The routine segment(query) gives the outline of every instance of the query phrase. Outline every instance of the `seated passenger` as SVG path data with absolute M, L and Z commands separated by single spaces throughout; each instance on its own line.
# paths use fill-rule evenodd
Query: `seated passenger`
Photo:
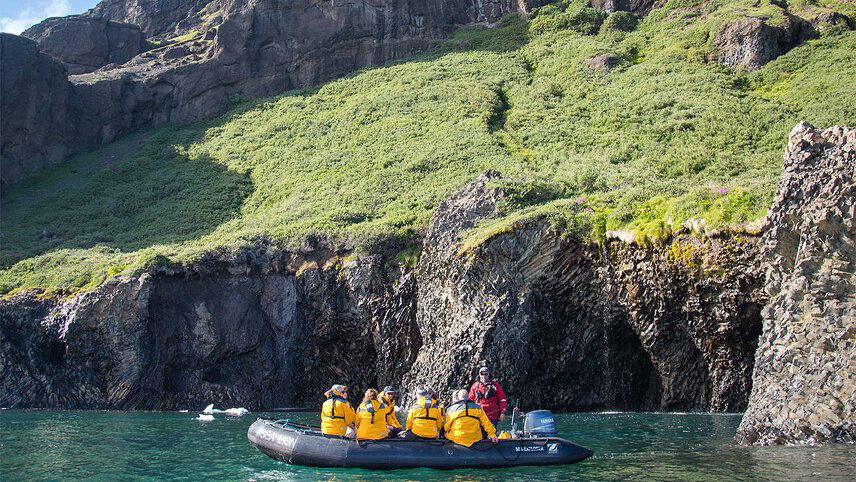
M 324 435 L 343 436 L 346 434 L 348 426 L 352 426 L 355 421 L 356 416 L 354 410 L 347 402 L 348 388 L 343 385 L 334 385 L 331 389 L 325 393 L 327 400 L 323 403 L 321 413 L 321 430 Z
M 377 440 L 386 438 L 388 436 L 387 417 L 390 407 L 383 403 L 377 400 L 378 392 L 376 389 L 368 389 L 365 393 L 363 401 L 357 410 L 356 425 L 357 430 L 356 435 L 357 439 L 362 440 Z
M 405 438 L 417 438 L 433 439 L 438 437 L 440 431 L 443 427 L 444 419 L 437 400 L 431 396 L 432 390 L 427 387 L 416 392 L 418 398 L 415 404 L 410 410 L 406 422 L 406 427 Z
M 474 402 L 469 400 L 467 390 L 459 390 L 453 394 L 453 403 L 446 410 L 446 417 L 444 428 L 446 437 L 457 444 L 469 447 L 483 438 L 482 429 L 487 434 L 489 439 L 495 443 L 498 441 L 495 428 L 480 406 Z
M 396 403 L 395 398 L 395 389 L 391 386 L 386 386 L 381 394 L 380 401 L 386 404 L 390 409 L 387 415 L 387 424 L 390 429 L 390 436 L 397 436 L 403 429 L 395 413 L 395 407 Z

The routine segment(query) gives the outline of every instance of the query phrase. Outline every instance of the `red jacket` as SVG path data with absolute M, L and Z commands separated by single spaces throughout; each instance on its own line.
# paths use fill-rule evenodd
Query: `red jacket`
M 480 405 L 490 420 L 498 420 L 501 413 L 505 413 L 506 409 L 507 401 L 503 390 L 497 381 L 491 381 L 485 384 L 478 380 L 472 385 L 469 391 L 469 398 Z

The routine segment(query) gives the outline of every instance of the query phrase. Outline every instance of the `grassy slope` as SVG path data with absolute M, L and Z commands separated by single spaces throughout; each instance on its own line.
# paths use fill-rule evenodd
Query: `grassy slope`
M 530 22 L 509 17 L 499 29 L 467 28 L 458 33 L 445 50 L 385 68 L 365 71 L 316 89 L 248 103 L 220 119 L 187 126 L 167 126 L 119 142 L 144 142 L 138 154 L 97 170 L 110 147 L 89 153 L 18 185 L 3 198 L 0 294 L 32 288 L 68 292 L 95 287 L 111 274 L 136 272 L 154 263 L 189 262 L 212 250 L 232 250 L 264 237 L 294 248 L 310 233 L 329 238 L 338 246 L 369 250 L 380 239 L 418 237 L 439 201 L 487 168 L 497 168 L 511 180 L 503 182 L 515 195 L 509 203 L 509 216 L 484 225 L 471 236 L 472 244 L 531 216 L 545 214 L 566 230 L 584 236 L 601 237 L 606 230 L 633 229 L 640 239 L 664 238 L 688 219 L 702 220 L 714 228 L 762 218 L 773 192 L 788 131 L 800 119 L 822 126 L 855 122 L 856 104 L 842 100 L 856 98 L 856 32 L 833 32 L 808 42 L 751 75 L 708 62 L 713 35 L 723 22 L 743 12 L 767 17 L 775 23 L 783 11 L 766 1 L 707 1 L 673 0 L 626 33 L 603 27 L 598 34 L 584 35 L 599 15 L 574 3 L 564 11 L 551 5 Z M 585 61 L 596 54 L 612 54 L 623 60 L 608 75 L 586 68 Z M 791 2 L 806 17 L 831 7 L 846 12 L 835 0 Z

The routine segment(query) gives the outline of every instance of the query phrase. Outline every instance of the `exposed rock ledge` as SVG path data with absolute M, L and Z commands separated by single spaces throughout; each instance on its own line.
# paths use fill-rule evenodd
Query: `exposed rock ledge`
M 841 127 L 820 130 L 801 122 L 791 133 L 785 156 L 783 173 L 775 200 L 766 220 L 767 228 L 764 238 L 764 250 L 768 265 L 765 287 L 771 298 L 764 310 L 764 329 L 756 357 L 753 392 L 737 436 L 739 443 L 761 445 L 784 444 L 811 444 L 831 442 L 856 442 L 856 246 L 856 129 Z

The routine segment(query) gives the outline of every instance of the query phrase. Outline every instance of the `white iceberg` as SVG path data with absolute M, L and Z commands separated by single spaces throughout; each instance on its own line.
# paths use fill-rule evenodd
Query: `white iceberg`
M 216 409 L 213 404 L 209 404 L 201 413 L 208 414 L 224 414 L 230 416 L 242 416 L 248 414 L 249 412 L 247 409 L 242 407 L 238 408 L 231 408 L 223 410 Z
M 231 408 L 221 411 L 221 413 L 223 413 L 229 416 L 242 416 L 248 414 L 249 412 L 248 410 L 242 407 L 238 408 Z

